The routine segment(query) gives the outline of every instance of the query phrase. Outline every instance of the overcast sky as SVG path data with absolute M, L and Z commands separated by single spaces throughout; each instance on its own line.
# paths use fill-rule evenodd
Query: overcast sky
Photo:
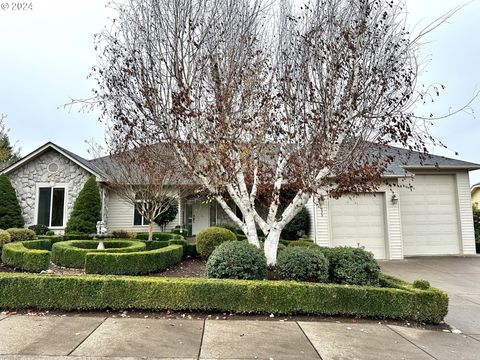
M 94 82 L 86 78 L 96 60 L 92 37 L 107 24 L 110 13 L 105 6 L 108 1 L 100 0 L 32 0 L 32 10 L 12 10 L 12 1 L 0 0 L 0 6 L 9 5 L 9 9 L 0 11 L 0 113 L 8 114 L 7 124 L 11 129 L 10 138 L 21 146 L 23 156 L 48 141 L 52 141 L 80 155 L 87 157 L 85 141 L 93 138 L 98 142 L 103 142 L 103 126 L 97 121 L 98 113 L 78 113 L 78 108 L 64 110 L 63 106 L 71 98 L 82 98 L 90 96 Z M 440 83 L 447 88 L 437 102 L 424 110 L 427 114 L 433 110 L 436 115 L 446 114 L 451 109 L 459 108 L 471 99 L 476 90 L 480 90 L 480 0 L 469 4 L 446 23 L 428 36 L 428 42 L 423 48 L 422 57 L 430 59 L 426 71 L 420 79 L 424 84 Z M 473 111 L 477 113 L 478 118 L 462 113 L 437 122 L 432 130 L 433 134 L 445 143 L 450 149 L 435 148 L 433 153 L 480 163 L 480 98 L 472 104 Z M 420 28 L 456 6 L 466 3 L 466 0 L 407 0 L 410 26 Z M 480 171 L 471 173 L 471 183 L 480 182 Z

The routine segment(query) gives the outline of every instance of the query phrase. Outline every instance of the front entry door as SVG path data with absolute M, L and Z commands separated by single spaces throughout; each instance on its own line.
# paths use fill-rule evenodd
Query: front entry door
M 204 204 L 200 201 L 192 202 L 192 235 L 196 235 L 202 230 L 209 227 L 209 208 L 208 204 Z

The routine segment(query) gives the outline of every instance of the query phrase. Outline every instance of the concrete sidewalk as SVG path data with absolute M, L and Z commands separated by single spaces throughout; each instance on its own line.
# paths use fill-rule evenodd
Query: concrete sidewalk
M 433 330 L 420 330 L 399 326 L 385 325 L 374 323 L 357 323 L 281 321 L 229 320 L 192 320 L 128 318 L 93 316 L 43 316 L 11 315 L 0 317 L 0 360 L 33 360 L 62 359 L 66 360 L 89 359 L 296 359 L 465 359 L 478 359 L 480 355 L 480 335 L 470 335 L 456 334 Z

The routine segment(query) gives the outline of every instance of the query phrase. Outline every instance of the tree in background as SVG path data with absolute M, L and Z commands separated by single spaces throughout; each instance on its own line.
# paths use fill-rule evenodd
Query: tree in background
M 21 210 L 16 194 L 15 190 L 11 184 L 9 178 L 5 175 L 0 175 L 0 229 L 17 228 L 22 228 L 24 225 L 24 220 L 22 216 Z
M 474 230 L 475 234 L 476 250 L 477 253 L 480 253 L 480 210 L 477 206 L 473 206 L 472 208 L 473 218 Z
M 303 208 L 284 228 L 281 234 L 281 238 L 287 240 L 298 240 L 301 236 L 305 235 L 309 235 L 310 229 L 311 224 L 310 215 L 307 209 Z
M 98 36 L 99 63 L 93 73 L 98 85 L 93 103 L 99 105 L 111 132 L 126 149 L 138 148 L 162 141 L 170 144 L 180 162 L 191 172 L 253 244 L 260 247 L 256 225 L 265 233 L 264 251 L 269 264 L 275 264 L 280 234 L 287 224 L 300 212 L 311 197 L 323 198 L 376 190 L 382 181 L 382 173 L 395 158 L 385 145 L 391 144 L 426 153 L 426 144 L 435 141 L 427 130 L 430 120 L 416 115 L 414 106 L 439 93 L 437 87 L 423 88 L 417 85 L 419 70 L 417 57 L 422 37 L 448 18 L 444 16 L 416 35 L 409 33 L 406 26 L 404 1 L 365 0 L 315 0 L 301 6 L 287 0 L 272 1 L 254 0 L 219 1 L 159 0 L 130 0 L 118 5 L 118 15 L 111 27 Z M 285 206 L 280 205 L 283 188 L 295 189 L 295 194 Z M 261 214 L 257 209 L 259 198 L 268 202 L 267 211 Z M 232 200 L 241 213 L 233 212 L 229 205 Z
M 176 199 L 173 199 L 169 200 L 170 205 L 171 204 L 168 210 L 158 216 L 154 221 L 158 224 L 162 231 L 166 231 L 165 230 L 166 225 L 175 219 L 178 212 L 178 202 Z
M 153 225 L 161 219 L 162 226 L 166 226 L 166 219 L 174 213 L 172 221 L 178 210 L 178 200 L 187 192 L 191 191 L 191 187 L 181 187 L 184 180 L 182 168 L 175 160 L 173 152 L 163 144 L 139 147 L 132 150 L 123 151 L 123 143 L 117 136 L 113 136 L 107 140 L 111 155 L 100 158 L 96 160 L 106 177 L 109 190 L 134 207 L 148 225 L 149 240 L 153 239 Z M 92 147 L 92 151 L 97 152 L 99 150 Z
M 101 220 L 101 202 L 99 190 L 96 182 L 95 177 L 90 177 L 84 185 L 74 203 L 72 212 L 66 226 L 65 233 L 78 233 L 89 234 L 96 233 L 96 228 L 97 222 Z
M 20 159 L 20 149 L 16 149 L 15 147 L 11 145 L 8 135 L 9 130 L 6 127 L 5 123 L 6 115 L 2 114 L 0 116 L 0 171 Z

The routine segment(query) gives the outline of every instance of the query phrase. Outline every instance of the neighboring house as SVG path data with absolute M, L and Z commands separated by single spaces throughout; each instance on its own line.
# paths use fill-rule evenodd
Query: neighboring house
M 380 259 L 402 259 L 406 256 L 475 254 L 475 245 L 468 171 L 480 169 L 480 165 L 433 155 L 422 162 L 420 153 L 394 148 L 388 148 L 397 159 L 385 171 L 385 177 L 392 186 L 384 186 L 374 193 L 365 193 L 351 197 L 346 196 L 339 199 L 327 199 L 323 202 L 311 200 L 307 205 L 312 218 L 311 238 L 321 246 L 363 246 Z M 58 232 L 63 232 L 74 201 L 86 180 L 91 176 L 95 176 L 101 190 L 102 205 L 102 219 L 106 224 L 109 232 L 116 230 L 146 231 L 147 227 L 131 205 L 107 189 L 108 179 L 103 175 L 99 160 L 87 160 L 59 146 L 49 142 L 2 171 L 10 178 L 16 191 L 27 225 L 41 223 Z M 187 228 L 190 234 L 195 235 L 202 229 L 215 224 L 229 222 L 228 216 L 214 203 L 207 203 L 201 199 L 181 199 L 177 218 L 167 226 L 168 230 L 178 225 Z
M 471 190 L 471 197 L 472 205 L 478 208 L 480 208 L 480 183 L 475 183 L 477 184 L 472 185 Z

